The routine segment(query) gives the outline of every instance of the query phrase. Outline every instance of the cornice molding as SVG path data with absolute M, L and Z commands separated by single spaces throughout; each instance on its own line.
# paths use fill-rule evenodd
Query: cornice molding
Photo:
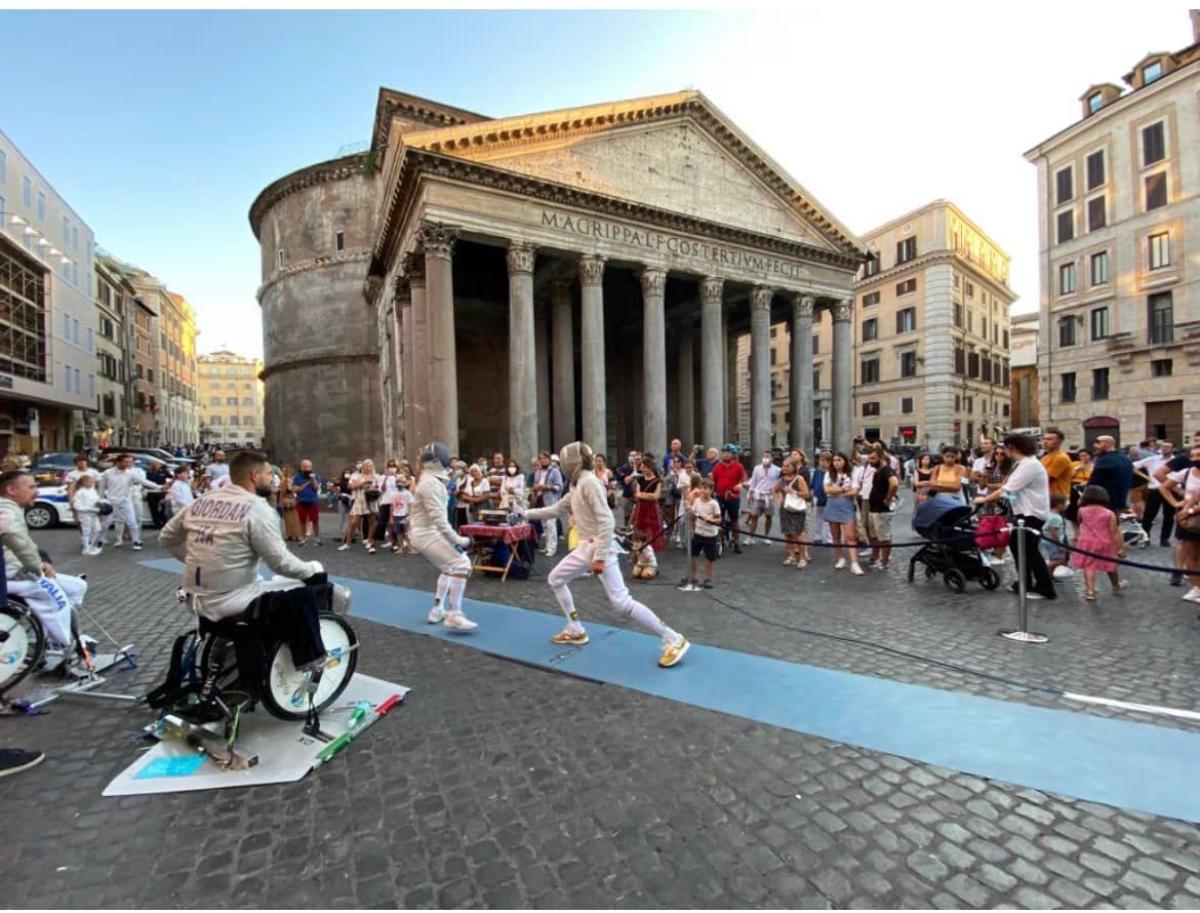
M 874 290 L 876 284 L 882 285 L 896 280 L 927 266 L 948 262 L 972 273 L 972 278 L 981 284 L 987 284 L 992 293 L 1003 299 L 1010 305 L 1016 301 L 1018 296 L 1007 286 L 983 272 L 968 259 L 961 257 L 953 250 L 940 250 L 920 255 L 914 259 L 875 274 L 869 277 L 855 281 L 853 289 L 855 295 L 860 295 Z
M 261 305 L 263 297 L 268 290 L 280 281 L 302 273 L 358 262 L 365 262 L 370 260 L 370 253 L 364 249 L 355 251 L 341 251 L 332 255 L 314 258 L 290 264 L 282 269 L 276 270 L 270 274 L 256 292 L 256 298 Z
M 379 359 L 376 350 L 363 350 L 318 352 L 278 360 L 264 366 L 260 375 L 264 380 L 273 374 L 297 369 L 303 367 L 364 362 L 377 363 Z
M 570 186 L 449 155 L 412 148 L 407 150 L 379 224 L 370 272 L 383 272 L 390 253 L 399 242 L 399 232 L 415 202 L 420 181 L 425 177 L 439 177 L 465 184 L 612 216 L 683 233 L 707 237 L 846 270 L 856 270 L 862 261 L 862 256 L 830 251 L 799 242 L 768 235 Z
M 281 177 L 266 187 L 253 202 L 249 211 L 249 221 L 255 237 L 260 240 L 261 222 L 267 211 L 285 198 L 304 189 L 323 183 L 365 176 L 367 154 L 356 154 L 312 165 Z

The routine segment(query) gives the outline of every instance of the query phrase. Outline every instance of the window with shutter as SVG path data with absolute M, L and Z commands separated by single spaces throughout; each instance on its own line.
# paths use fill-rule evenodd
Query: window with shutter
M 1160 121 L 1142 129 L 1143 165 L 1147 166 L 1165 159 L 1165 146 L 1164 123 Z
M 1145 191 L 1145 207 L 1147 211 L 1159 208 L 1167 205 L 1167 176 L 1165 171 L 1147 176 L 1144 181 Z
M 1090 191 L 1105 183 L 1105 167 L 1104 150 L 1099 150 L 1089 155 L 1086 160 L 1087 186 Z
M 1061 205 L 1073 199 L 1074 194 L 1073 189 L 1073 170 L 1070 166 L 1061 170 L 1056 173 L 1056 201 L 1057 205 Z
M 1073 240 L 1074 236 L 1074 232 L 1073 211 L 1067 210 L 1057 215 L 1057 241 L 1061 244 Z
M 1106 204 L 1105 197 L 1102 195 L 1088 201 L 1087 209 L 1088 217 L 1088 228 L 1089 232 L 1098 230 L 1106 225 Z

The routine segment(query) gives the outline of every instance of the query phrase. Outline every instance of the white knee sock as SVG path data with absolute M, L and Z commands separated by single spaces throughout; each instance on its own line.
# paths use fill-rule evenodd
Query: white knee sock
M 444 602 L 450 587 L 451 577 L 445 573 L 439 575 L 435 595 L 434 606 L 445 608 Z
M 583 629 L 573 601 L 573 597 L 568 587 L 564 584 L 552 585 L 552 590 L 568 623 L 568 629 L 575 633 Z
M 635 601 L 630 611 L 630 616 L 636 623 L 660 637 L 667 640 L 673 640 L 678 637 L 677 633 L 663 623 L 655 613 L 642 603 Z
M 447 610 L 452 614 L 461 614 L 462 610 L 462 599 L 466 584 L 466 577 L 451 576 L 449 579 L 448 605 Z

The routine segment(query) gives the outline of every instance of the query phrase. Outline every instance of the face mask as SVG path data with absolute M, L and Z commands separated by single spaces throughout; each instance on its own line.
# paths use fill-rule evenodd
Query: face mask
M 762 464 L 765 467 L 770 467 L 772 464 L 772 460 L 768 459 L 763 459 Z
M 388 476 L 396 476 L 397 471 L 395 467 L 389 467 L 386 471 Z
M 507 470 L 508 475 L 512 476 L 516 476 L 518 473 L 518 469 L 515 467 L 508 467 Z

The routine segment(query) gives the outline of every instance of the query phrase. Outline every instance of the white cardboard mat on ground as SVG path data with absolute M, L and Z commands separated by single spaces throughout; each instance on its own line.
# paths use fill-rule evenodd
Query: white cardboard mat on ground
M 240 754 L 258 754 L 258 764 L 245 771 L 224 770 L 180 739 L 166 738 L 144 753 L 109 784 L 103 792 L 105 797 L 155 794 L 249 786 L 299 781 L 317 764 L 317 756 L 327 743 L 303 734 L 303 721 L 283 721 L 272 716 L 260 705 L 255 711 L 242 717 L 237 745 Z M 357 673 L 334 704 L 320 715 L 323 732 L 336 737 L 346 731 L 353 708 L 361 700 L 377 707 L 393 695 L 405 696 L 410 688 Z M 366 727 L 391 717 L 403 704 L 399 704 L 384 717 L 369 716 Z M 355 750 L 353 741 L 328 762 L 337 764 L 341 755 Z

